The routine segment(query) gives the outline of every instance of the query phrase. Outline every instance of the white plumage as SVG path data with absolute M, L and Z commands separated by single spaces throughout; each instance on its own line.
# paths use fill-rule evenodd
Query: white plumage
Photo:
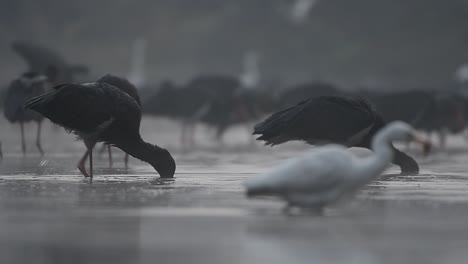
M 128 80 L 138 88 L 145 84 L 146 78 L 145 72 L 146 68 L 145 61 L 147 55 L 146 50 L 147 42 L 145 38 L 139 38 L 134 41 L 132 48 L 131 59 L 130 72 L 128 76 Z
M 295 0 L 291 8 L 290 12 L 290 16 L 293 22 L 297 23 L 298 24 L 303 23 L 313 8 L 318 2 L 318 0 Z
M 395 121 L 380 130 L 373 139 L 372 146 L 374 154 L 363 158 L 356 157 L 345 148 L 339 145 L 329 145 L 311 150 L 299 158 L 290 160 L 279 166 L 270 173 L 249 179 L 246 183 L 247 196 L 272 195 L 281 197 L 291 206 L 306 207 L 320 209 L 324 206 L 337 200 L 344 195 L 352 193 L 356 191 L 382 172 L 393 158 L 393 152 L 389 144 L 395 140 L 407 141 L 412 140 L 421 143 L 428 144 L 428 142 L 418 137 L 411 127 L 403 122 Z
M 240 76 L 240 80 L 244 88 L 250 89 L 254 88 L 258 88 L 257 87 L 260 82 L 261 77 L 259 65 L 259 57 L 256 51 L 250 51 L 245 54 L 243 62 L 243 71 L 241 75 Z

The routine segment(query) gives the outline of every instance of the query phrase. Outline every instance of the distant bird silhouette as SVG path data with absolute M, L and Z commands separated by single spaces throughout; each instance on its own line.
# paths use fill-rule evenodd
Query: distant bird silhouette
M 200 121 L 216 128 L 216 140 L 221 141 L 222 137 L 229 127 L 236 125 L 245 125 L 249 132 L 251 131 L 251 122 L 256 121 L 266 113 L 270 113 L 275 104 L 274 96 L 266 90 L 242 88 L 231 94 L 223 98 L 218 98 L 217 100 L 213 100 L 209 108 L 200 119 Z
M 136 158 L 146 162 L 153 166 L 162 178 L 169 178 L 173 177 L 176 167 L 174 159 L 166 149 L 147 143 L 142 139 L 139 132 L 141 119 L 141 110 L 137 102 L 125 92 L 111 85 L 101 82 L 94 83 L 66 84 L 57 86 L 51 91 L 37 97 L 26 103 L 26 107 L 40 113 L 53 122 L 62 126 L 67 130 L 74 133 L 83 140 L 87 150 L 78 165 L 78 169 L 82 172 L 85 177 L 93 177 L 93 165 L 92 150 L 97 142 L 103 142 L 117 147 Z M 89 154 L 90 174 L 86 172 L 84 163 Z
M 36 43 L 17 40 L 12 43 L 12 48 L 19 56 L 25 60 L 28 65 L 28 71 L 44 74 L 48 77 L 50 82 L 54 84 L 60 84 L 74 81 L 74 78 L 79 74 L 85 74 L 89 71 L 88 67 L 81 65 L 74 65 L 70 64 L 58 53 L 50 49 Z
M 455 93 L 418 90 L 412 90 L 403 92 L 389 93 L 375 93 L 367 92 L 362 95 L 371 102 L 372 102 L 376 109 L 383 117 L 387 121 L 401 120 L 410 124 L 417 129 L 431 133 L 436 131 L 439 135 L 442 148 L 445 142 L 446 132 L 457 133 L 462 131 L 466 125 L 465 103 L 461 97 Z M 398 107 L 395 107 L 395 102 L 398 102 Z
M 154 115 L 165 116 L 182 120 L 182 130 L 181 139 L 182 145 L 193 145 L 194 129 L 196 122 L 203 122 L 216 128 L 217 132 L 217 139 L 222 134 L 230 123 L 231 117 L 237 115 L 242 112 L 245 113 L 241 104 L 241 83 L 237 77 L 222 75 L 202 75 L 193 79 L 183 86 L 179 87 L 169 82 L 164 82 L 158 93 L 145 100 L 144 105 L 145 112 Z
M 342 146 L 336 145 L 329 145 L 313 149 L 297 159 L 293 159 L 280 165 L 267 174 L 251 178 L 245 183 L 248 196 L 271 195 L 278 196 L 286 200 L 289 206 L 305 207 L 321 211 L 323 207 L 345 196 L 354 192 L 382 173 L 391 160 L 395 150 L 392 146 L 392 141 L 415 141 L 423 144 L 427 144 L 425 139 L 418 136 L 412 127 L 401 121 L 394 121 L 377 132 L 372 141 L 372 149 L 374 153 L 368 157 L 362 158 L 356 158 Z
M 312 98 L 302 102 L 297 105 L 275 113 L 264 121 L 256 125 L 254 129 L 254 135 L 261 135 L 256 140 L 265 141 L 266 145 L 272 146 L 295 140 L 304 141 L 311 145 L 327 143 L 334 143 L 341 144 L 348 147 L 356 147 L 371 148 L 371 138 L 386 124 L 381 116 L 367 101 L 360 98 L 356 98 L 332 96 L 322 96 L 320 97 Z M 419 172 L 419 167 L 417 163 L 414 159 L 392 146 L 395 152 L 393 163 L 401 167 L 402 174 L 413 174 Z
M 96 81 L 99 82 L 103 82 L 111 85 L 123 91 L 132 97 L 138 104 L 141 108 L 141 101 L 136 87 L 126 79 L 116 76 L 108 74 Z M 107 145 L 108 152 L 109 158 L 109 164 L 112 168 L 112 162 L 113 164 L 112 157 L 111 146 Z M 129 156 L 126 152 L 125 154 L 124 161 L 126 169 L 128 166 L 128 160 Z
M 24 108 L 24 103 L 28 101 L 28 100 L 45 92 L 48 86 L 47 77 L 33 72 L 26 72 L 18 78 L 12 81 L 7 90 L 4 100 L 4 114 L 7 120 L 11 123 L 19 123 L 21 132 L 21 143 L 23 156 L 26 154 L 26 147 L 24 131 L 24 123 L 32 121 L 38 122 L 37 123 L 36 145 L 42 156 L 44 152 L 41 145 L 41 128 L 43 117 L 39 114 L 33 111 Z

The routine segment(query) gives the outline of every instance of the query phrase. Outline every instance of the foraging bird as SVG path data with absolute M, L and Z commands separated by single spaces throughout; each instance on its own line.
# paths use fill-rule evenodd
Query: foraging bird
M 67 130 L 75 134 L 84 141 L 87 150 L 77 166 L 85 177 L 93 178 L 93 165 L 92 150 L 97 142 L 103 142 L 117 147 L 136 158 L 146 162 L 153 166 L 162 178 L 169 178 L 173 177 L 176 167 L 175 161 L 168 151 L 158 146 L 147 143 L 141 137 L 139 132 L 141 120 L 141 110 L 137 102 L 125 92 L 113 86 L 103 82 L 94 82 L 96 83 L 66 84 L 57 86 L 51 91 L 37 97 L 27 102 L 25 106 L 40 113 L 53 122 L 62 126 Z M 89 175 L 86 171 L 84 163 L 89 153 Z
M 378 112 L 364 99 L 333 96 L 322 96 L 303 101 L 297 105 L 275 113 L 264 121 L 256 125 L 254 129 L 254 135 L 260 135 L 257 140 L 265 141 L 265 144 L 272 146 L 295 140 L 304 141 L 312 145 L 324 143 L 335 143 L 350 147 L 357 147 L 370 148 L 372 138 L 385 124 L 384 120 Z M 415 160 L 409 156 L 395 148 L 392 144 L 395 154 L 392 162 L 401 167 L 402 174 L 413 174 L 419 172 L 419 167 Z
M 126 79 L 116 76 L 109 74 L 107 74 L 96 81 L 99 82 L 103 82 L 111 85 L 123 91 L 133 98 L 136 101 L 140 108 L 141 108 L 141 101 L 136 87 Z M 112 168 L 112 156 L 111 147 L 112 146 L 108 145 L 109 164 Z M 128 153 L 125 153 L 124 161 L 126 169 L 128 166 L 128 157 L 129 159 Z
M 33 111 L 24 108 L 24 103 L 30 99 L 43 93 L 46 91 L 48 84 L 47 77 L 43 75 L 33 72 L 26 72 L 16 79 L 12 81 L 7 90 L 4 100 L 4 114 L 7 120 L 11 123 L 19 123 L 21 132 L 21 143 L 23 156 L 26 154 L 26 147 L 24 131 L 24 123 L 32 121 L 37 122 L 36 145 L 41 155 L 45 155 L 41 145 L 41 128 L 43 117 L 39 114 Z
M 356 191 L 384 171 L 394 154 L 394 150 L 391 146 L 392 141 L 398 140 L 403 141 L 413 141 L 426 144 L 426 140 L 419 137 L 412 127 L 401 121 L 394 121 L 379 131 L 372 140 L 372 149 L 375 153 L 370 156 L 363 158 L 357 158 L 340 145 L 328 145 L 310 151 L 298 159 L 294 159 L 282 164 L 268 174 L 249 179 L 245 184 L 248 197 L 263 195 L 276 195 L 286 200 L 289 206 L 305 207 L 320 210 L 325 206 L 337 200 L 345 195 Z

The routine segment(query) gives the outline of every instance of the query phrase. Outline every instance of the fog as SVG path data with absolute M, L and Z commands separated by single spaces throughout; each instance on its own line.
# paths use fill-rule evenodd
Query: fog
M 294 1 L 280 0 L 207 0 L 193 1 L 171 0 L 162 1 L 126 0 L 111 1 L 9 0 L 1 0 L 0 5 L 0 33 L 1 79 L 5 81 L 13 74 L 20 72 L 26 65 L 8 48 L 12 40 L 23 39 L 37 42 L 56 50 L 69 60 L 89 65 L 97 75 L 109 72 L 117 74 L 127 74 L 131 63 L 130 51 L 134 41 L 140 38 L 147 39 L 147 66 L 145 71 L 153 82 L 167 77 L 182 81 L 204 72 L 237 74 L 241 71 L 243 54 L 253 50 L 260 54 L 263 77 L 288 84 L 311 80 L 322 80 L 351 87 L 363 85 L 385 86 L 391 89 L 406 89 L 414 87 L 427 86 L 438 89 L 453 83 L 455 70 L 468 59 L 466 48 L 468 44 L 468 2 L 460 0 L 381 0 L 328 0 L 316 1 L 299 21 L 294 18 Z

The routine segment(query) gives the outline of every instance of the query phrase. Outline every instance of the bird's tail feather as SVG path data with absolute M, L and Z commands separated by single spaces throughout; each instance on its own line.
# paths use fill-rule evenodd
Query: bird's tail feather
M 272 115 L 262 122 L 257 124 L 254 128 L 253 135 L 261 135 L 256 139 L 261 141 L 265 141 L 267 145 L 275 145 L 283 143 L 287 141 L 281 136 L 284 129 L 296 116 L 297 112 L 301 110 L 299 106 L 294 106 L 278 112 Z
M 258 175 L 256 178 L 250 179 L 245 183 L 246 191 L 246 195 L 249 197 L 259 196 L 268 195 L 272 194 L 272 189 L 268 184 L 263 181 L 261 177 L 259 179 Z
M 52 93 L 56 92 L 54 91 L 50 91 L 35 97 L 31 99 L 24 104 L 24 108 L 38 111 L 39 106 L 40 106 L 44 99 L 48 98 L 48 96 Z

